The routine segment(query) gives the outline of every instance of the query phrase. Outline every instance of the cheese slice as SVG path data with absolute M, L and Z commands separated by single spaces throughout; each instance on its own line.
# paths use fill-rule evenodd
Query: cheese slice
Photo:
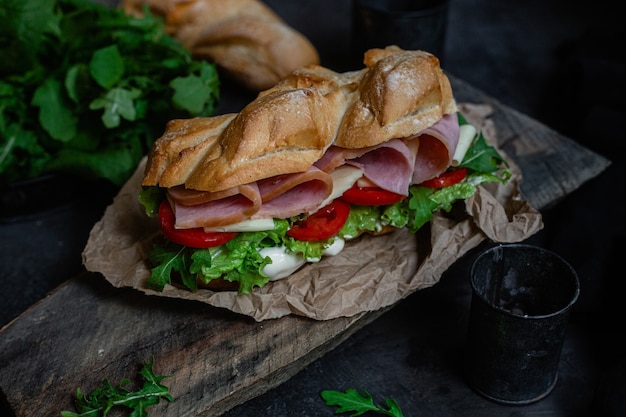
M 274 229 L 274 223 L 273 219 L 269 218 L 270 219 L 254 219 L 244 220 L 240 222 L 234 224 L 214 227 L 205 227 L 204 230 L 206 232 L 252 232 L 272 230 Z
M 459 139 L 452 161 L 451 165 L 456 166 L 460 165 L 463 160 L 477 133 L 477 131 L 475 127 L 469 124 L 465 124 L 460 126 L 459 131 Z
M 318 209 L 327 205 L 335 199 L 343 195 L 344 192 L 351 188 L 353 184 L 363 176 L 363 171 L 356 167 L 348 165 L 342 165 L 334 170 L 330 173 L 333 183 L 333 189 L 330 195 L 319 205 Z

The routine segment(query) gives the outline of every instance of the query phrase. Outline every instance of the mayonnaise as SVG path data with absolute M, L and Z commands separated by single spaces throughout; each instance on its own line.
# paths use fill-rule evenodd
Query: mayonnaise
M 259 252 L 263 257 L 268 256 L 272 261 L 272 263 L 265 266 L 263 271 L 268 277 L 269 275 L 271 281 L 277 280 L 288 277 L 290 275 L 307 262 L 302 256 L 286 252 L 285 247 L 270 247 L 268 248 L 262 248 Z
M 268 256 L 273 262 L 265 266 L 263 272 L 270 277 L 271 281 L 277 280 L 288 277 L 308 261 L 300 255 L 287 252 L 285 246 L 279 247 L 260 248 L 259 252 L 263 257 Z M 336 238 L 331 246 L 330 246 L 323 251 L 323 255 L 332 256 L 339 254 L 343 249 L 345 245 L 344 239 Z M 310 262 L 316 262 L 320 259 L 311 259 Z

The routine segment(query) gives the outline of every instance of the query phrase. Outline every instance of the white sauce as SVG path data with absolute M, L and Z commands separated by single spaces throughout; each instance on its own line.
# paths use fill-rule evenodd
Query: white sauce
M 263 272 L 270 277 L 272 281 L 288 277 L 290 275 L 306 263 L 305 259 L 298 255 L 287 253 L 284 247 L 273 247 L 269 248 L 262 248 L 259 252 L 263 257 L 268 256 L 272 261 L 272 263 L 264 267 Z
M 273 281 L 285 278 L 292 274 L 307 262 L 302 256 L 286 252 L 285 247 L 274 247 L 270 248 L 262 248 L 259 252 L 263 257 L 268 256 L 272 261 L 272 263 L 264 267 L 263 272 L 270 277 L 270 280 Z M 339 254 L 343 250 L 345 243 L 344 239 L 337 238 L 330 247 L 323 251 L 323 255 L 332 256 Z M 316 262 L 320 259 L 310 259 L 309 262 Z
M 341 238 L 336 238 L 332 245 L 326 249 L 323 253 L 326 255 L 330 256 L 334 256 L 340 253 L 343 249 L 345 245 L 345 240 Z

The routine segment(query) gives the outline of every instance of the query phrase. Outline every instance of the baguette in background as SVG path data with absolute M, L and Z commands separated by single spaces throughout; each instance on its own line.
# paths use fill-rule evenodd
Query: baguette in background
M 143 16 L 143 5 L 147 5 L 153 14 L 164 18 L 168 33 L 182 43 L 196 59 L 205 59 L 216 63 L 222 74 L 249 89 L 255 91 L 261 91 L 271 87 L 292 71 L 301 67 L 319 63 L 318 51 L 306 37 L 289 26 L 265 4 L 257 0 L 122 0 L 120 6 L 127 14 L 138 17 Z

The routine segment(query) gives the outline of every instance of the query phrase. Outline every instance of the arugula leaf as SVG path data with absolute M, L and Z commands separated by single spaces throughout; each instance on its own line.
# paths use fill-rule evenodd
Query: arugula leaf
M 151 270 L 151 275 L 147 283 L 148 287 L 158 291 L 162 291 L 165 285 L 171 283 L 171 279 L 173 272 L 177 272 L 186 286 L 193 291 L 197 290 L 197 284 L 194 276 L 189 272 L 192 261 L 191 256 L 193 253 L 193 249 L 170 242 L 166 242 L 163 244 L 154 244 L 153 249 L 150 254 L 150 259 L 153 264 L 158 265 Z
M 478 136 L 469 148 L 460 165 L 477 172 L 488 173 L 494 172 L 502 168 L 503 166 L 508 168 L 509 164 L 497 151 L 495 148 L 488 144 L 482 132 L 479 132 Z
M 371 395 L 365 389 L 358 390 L 350 388 L 344 392 L 332 390 L 323 390 L 320 394 L 325 401 L 327 405 L 340 407 L 335 410 L 335 414 L 351 412 L 350 416 L 354 417 L 362 415 L 368 412 L 374 412 L 393 417 L 403 417 L 401 410 L 397 403 L 391 398 L 385 399 L 387 408 L 375 404 Z
M 145 364 L 139 373 L 144 378 L 144 385 L 137 391 L 133 392 L 123 388 L 131 382 L 127 379 L 122 379 L 117 387 L 110 384 L 108 380 L 104 380 L 101 385 L 89 394 L 85 394 L 78 388 L 76 392 L 76 407 L 78 413 L 66 410 L 61 412 L 61 417 L 105 417 L 115 407 L 125 407 L 132 410 L 131 417 L 147 417 L 146 407 L 158 404 L 162 397 L 172 403 L 174 398 L 169 394 L 169 388 L 160 383 L 169 376 L 156 376 L 153 370 L 154 358 Z

